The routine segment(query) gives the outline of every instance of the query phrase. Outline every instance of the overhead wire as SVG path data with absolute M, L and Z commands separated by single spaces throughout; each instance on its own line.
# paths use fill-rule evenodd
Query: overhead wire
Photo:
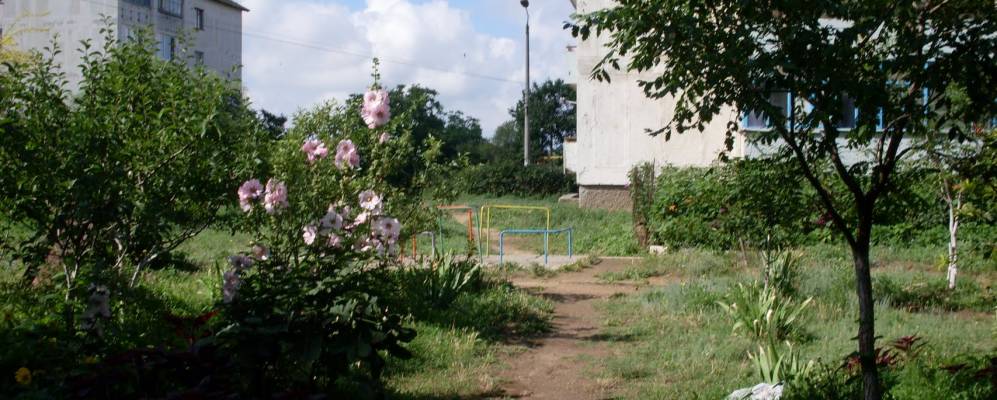
M 214 25 L 204 28 L 218 31 L 232 33 L 250 37 L 257 38 L 313 50 L 350 56 L 372 60 L 376 58 L 381 62 L 411 67 L 441 73 L 519 85 L 524 83 L 516 80 L 482 74 L 454 70 L 420 64 L 414 61 L 382 57 L 373 54 L 357 52 L 310 43 L 265 32 L 260 32 L 243 29 L 233 29 L 224 27 L 220 25 Z M 78 0 L 117 9 L 118 5 L 98 0 Z M 397 0 L 394 4 L 399 4 L 403 0 Z

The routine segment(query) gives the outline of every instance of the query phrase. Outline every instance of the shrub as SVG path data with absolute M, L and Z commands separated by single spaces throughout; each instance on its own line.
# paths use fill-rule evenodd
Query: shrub
M 475 259 L 466 257 L 461 260 L 451 253 L 445 253 L 442 257 L 418 264 L 402 268 L 396 275 L 401 289 L 407 297 L 419 302 L 419 307 L 436 307 L 443 308 L 448 307 L 462 294 L 478 289 L 483 283 L 481 268 Z
M 109 275 L 129 273 L 134 284 L 140 270 L 219 219 L 219 214 L 239 176 L 255 169 L 262 138 L 253 114 L 235 86 L 200 68 L 190 70 L 183 59 L 166 63 L 152 54 L 155 47 L 149 35 L 139 35 L 135 42 L 118 45 L 108 29 L 103 49 L 97 50 L 84 43 L 82 66 L 83 78 L 78 95 L 70 95 L 64 78 L 54 62 L 58 49 L 41 62 L 24 66 L 5 65 L 0 76 L 0 170 L 0 205 L 4 218 L 29 230 L 27 237 L 5 237 L 2 244 L 28 267 L 24 278 L 30 282 L 47 261 L 62 270 L 67 299 L 81 296 L 90 282 L 113 279 Z
M 800 267 L 798 260 L 791 252 L 776 252 L 768 250 L 763 252 L 764 261 L 763 272 L 763 281 L 766 287 L 771 287 L 782 296 L 791 297 L 797 293 L 799 287 Z
M 529 197 L 540 197 L 561 194 L 577 190 L 574 175 L 570 173 L 566 174 L 560 166 L 545 164 L 533 164 L 526 166 L 513 162 L 498 162 L 467 167 L 461 172 L 459 180 L 464 192 L 471 194 L 484 194 L 496 196 L 511 195 Z
M 778 157 L 773 158 L 736 160 L 722 165 L 705 168 L 664 168 L 658 178 L 654 203 L 648 215 L 648 225 L 654 241 L 676 247 L 705 247 L 715 249 L 729 249 L 744 246 L 759 246 L 768 241 L 790 246 L 836 241 L 837 237 L 817 195 L 795 170 L 796 166 Z M 875 243 L 904 245 L 919 244 L 941 245 L 947 242 L 946 209 L 938 194 L 937 174 L 912 164 L 898 170 L 893 195 L 883 199 L 875 216 L 877 222 L 873 235 Z M 997 230 L 983 217 L 977 221 L 966 221 L 960 232 L 961 249 L 984 258 L 992 258 Z M 832 179 L 835 185 L 830 192 L 840 195 L 848 191 L 842 184 Z M 855 211 L 845 207 L 842 211 L 847 219 Z M 838 204 L 849 204 L 847 199 L 841 197 Z M 981 203 L 980 198 L 966 201 Z
M 418 231 L 419 224 L 433 217 L 422 203 L 435 172 L 440 170 L 438 145 L 415 146 L 407 121 L 409 110 L 391 110 L 387 92 L 379 88 L 376 82 L 370 91 L 342 106 L 330 103 L 296 114 L 294 128 L 272 147 L 273 174 L 261 180 L 249 175 L 238 191 L 238 204 L 245 214 L 241 230 L 253 233 L 252 249 L 229 258 L 231 267 L 223 276 L 221 315 L 225 327 L 218 339 L 235 353 L 235 370 L 246 378 L 240 391 L 264 398 L 275 389 L 296 388 L 317 393 L 331 393 L 343 379 L 361 387 L 363 393 L 378 394 L 386 355 L 403 358 L 410 355 L 401 345 L 411 340 L 416 332 L 403 326 L 401 316 L 388 308 L 379 295 L 387 283 L 384 271 L 394 264 L 402 238 Z
M 765 345 L 759 345 L 757 353 L 749 353 L 749 357 L 762 382 L 773 384 L 788 381 L 808 375 L 814 368 L 815 362 L 801 360 L 797 351 L 787 341 L 785 350 L 781 350 L 775 342 L 769 342 Z
M 657 192 L 651 218 L 651 228 L 656 241 L 674 246 L 705 246 L 717 249 L 733 248 L 744 242 L 757 245 L 771 239 L 779 243 L 795 244 L 802 241 L 803 234 L 816 228 L 813 222 L 819 214 L 817 205 L 805 195 L 806 185 L 791 173 L 793 166 L 777 159 L 737 160 L 722 166 L 707 168 L 665 168 L 657 180 Z
M 771 287 L 760 286 L 756 284 L 745 285 L 740 284 L 730 295 L 731 299 L 729 303 L 723 302 L 717 302 L 735 322 L 733 329 L 735 332 L 743 330 L 751 337 L 766 341 L 781 340 L 802 335 L 803 314 L 811 303 L 812 297 L 799 303 L 788 297 L 780 295 L 778 291 Z
M 879 276 L 874 281 L 874 290 L 893 307 L 906 310 L 910 312 L 916 312 L 935 309 L 949 311 L 972 310 L 987 312 L 997 307 L 997 297 L 992 293 L 983 290 L 973 280 L 964 280 L 954 289 L 949 289 L 945 280 L 922 278 L 906 282 L 901 282 L 886 276 Z
M 638 244 L 642 248 L 646 248 L 650 243 L 648 227 L 651 211 L 654 205 L 655 187 L 655 168 L 653 163 L 645 162 L 633 167 L 628 174 L 630 195 L 632 204 L 632 215 L 634 227 L 634 231 Z

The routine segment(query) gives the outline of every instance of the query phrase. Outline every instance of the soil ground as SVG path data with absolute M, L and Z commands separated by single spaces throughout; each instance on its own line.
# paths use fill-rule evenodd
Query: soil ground
M 612 354 L 613 350 L 600 334 L 602 318 L 594 303 L 617 294 L 630 294 L 639 289 L 639 285 L 622 283 L 602 283 L 598 277 L 601 273 L 622 271 L 636 261 L 636 259 L 613 258 L 576 272 L 562 272 L 550 278 L 536 278 L 529 275 L 510 278 L 516 286 L 532 291 L 551 300 L 555 305 L 551 332 L 541 337 L 518 339 L 525 348 L 522 352 L 509 355 L 505 362 L 505 368 L 499 372 L 502 396 L 497 398 L 576 400 L 611 398 L 611 382 L 600 381 L 594 372 L 599 360 Z

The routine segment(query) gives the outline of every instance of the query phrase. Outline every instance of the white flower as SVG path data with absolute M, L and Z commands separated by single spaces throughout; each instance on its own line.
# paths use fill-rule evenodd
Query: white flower
M 306 245 L 310 245 L 314 243 L 317 235 L 317 227 L 314 225 L 308 225 L 303 228 L 303 239 Z
M 322 233 L 327 234 L 332 231 L 341 229 L 343 226 L 343 217 L 333 209 L 331 206 L 326 215 L 321 219 L 319 224 Z
M 385 241 L 390 244 L 396 242 L 400 234 L 401 226 L 400 222 L 394 218 L 379 218 L 374 224 L 372 230 Z
M 365 190 L 359 194 L 359 200 L 361 208 L 372 212 L 376 214 L 381 211 L 382 204 L 382 200 L 381 196 L 376 193 L 372 190 Z
M 341 237 L 334 233 L 330 233 L 328 237 L 327 246 L 333 248 L 337 248 L 341 247 L 343 241 Z

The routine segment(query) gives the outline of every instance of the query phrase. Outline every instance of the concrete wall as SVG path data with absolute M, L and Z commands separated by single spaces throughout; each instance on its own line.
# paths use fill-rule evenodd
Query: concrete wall
M 694 166 L 705 166 L 716 162 L 721 151 L 725 150 L 725 131 L 729 121 L 739 119 L 732 106 L 722 110 L 721 115 L 701 131 L 689 131 L 673 136 L 667 142 L 663 136 L 651 137 L 646 130 L 656 130 L 666 126 L 672 117 L 676 101 L 673 97 L 649 99 L 638 85 L 639 80 L 649 80 L 658 76 L 661 70 L 654 70 L 639 74 L 622 71 L 610 71 L 611 83 L 599 82 L 588 78 L 592 69 L 607 53 L 607 35 L 580 42 L 574 52 L 577 62 L 577 142 L 565 148 L 566 166 L 577 173 L 582 207 L 610 208 L 630 208 L 626 187 L 628 183 L 627 173 L 635 165 L 642 162 L 652 162 L 657 165 Z M 610 7 L 614 4 L 614 0 L 577 0 L 577 12 L 586 13 Z M 731 155 L 735 157 L 744 156 L 746 148 L 743 136 L 737 135 Z
M 117 22 L 119 9 L 115 6 L 116 0 L 85 1 L 80 0 L 5 0 L 0 7 L 0 24 L 7 33 L 16 29 L 22 31 L 16 38 L 17 46 L 22 49 L 33 49 L 44 52 L 43 48 L 50 47 L 56 36 L 61 52 L 55 59 L 65 73 L 71 89 L 76 90 L 82 77 L 78 67 L 81 61 L 81 54 L 77 51 L 82 41 L 87 40 L 99 48 L 103 43 L 103 36 L 100 31 L 104 25 L 101 21 L 102 15 Z
M 576 51 L 579 72 L 578 93 L 577 159 L 567 162 L 577 169 L 579 185 L 586 186 L 627 185 L 627 173 L 632 165 L 649 160 L 659 165 L 700 166 L 712 164 L 724 147 L 724 134 L 729 118 L 717 118 L 702 131 L 692 131 L 673 136 L 668 142 L 662 137 L 652 137 L 646 133 L 646 129 L 657 129 L 666 125 L 672 116 L 675 103 L 674 98 L 648 99 L 638 85 L 638 80 L 655 78 L 660 71 L 651 71 L 641 74 L 616 71 L 610 71 L 611 83 L 600 82 L 588 79 L 588 74 L 599 60 L 606 54 L 608 37 L 602 36 L 580 42 Z M 586 13 L 612 6 L 613 0 L 578 0 L 578 13 Z M 734 150 L 735 157 L 743 153 L 743 143 L 739 139 Z M 736 118 L 733 108 L 721 114 Z
M 40 50 L 48 46 L 56 36 L 63 52 L 55 59 L 66 73 L 72 90 L 76 89 L 82 77 L 77 67 L 81 60 L 78 50 L 81 40 L 90 40 L 96 47 L 105 44 L 100 30 L 106 26 L 101 17 L 106 16 L 111 22 L 111 28 L 117 31 L 119 40 L 125 40 L 129 32 L 150 25 L 158 38 L 165 34 L 177 37 L 185 35 L 191 40 L 185 53 L 178 48 L 177 56 L 186 58 L 193 64 L 195 52 L 204 52 L 204 66 L 224 76 L 237 80 L 241 78 L 242 52 L 242 11 L 213 0 L 184 0 L 183 17 L 177 17 L 159 12 L 158 0 L 150 0 L 147 6 L 123 0 L 6 0 L 0 7 L 0 25 L 7 31 L 12 31 L 15 24 L 26 31 L 17 37 L 17 44 L 19 48 Z M 205 30 L 195 30 L 196 17 L 195 8 L 205 9 Z
M 185 28 L 193 31 L 195 21 L 194 16 L 194 7 L 205 10 L 205 29 L 194 33 L 196 45 L 196 50 L 204 52 L 204 66 L 218 72 L 230 78 L 241 80 L 242 52 L 242 12 L 238 10 L 211 0 L 187 0 L 185 7 Z

